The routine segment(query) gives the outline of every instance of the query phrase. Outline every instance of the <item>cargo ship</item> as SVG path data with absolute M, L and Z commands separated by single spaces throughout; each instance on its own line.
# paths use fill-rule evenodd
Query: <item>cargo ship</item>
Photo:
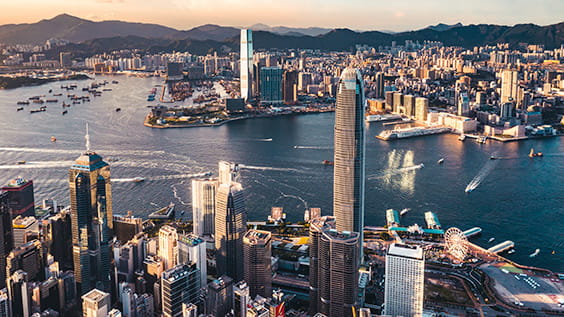
M 408 128 L 388 130 L 382 131 L 376 138 L 383 140 L 390 140 L 407 138 L 437 134 L 445 133 L 451 131 L 450 128 L 442 127 L 411 127 L 413 128 Z

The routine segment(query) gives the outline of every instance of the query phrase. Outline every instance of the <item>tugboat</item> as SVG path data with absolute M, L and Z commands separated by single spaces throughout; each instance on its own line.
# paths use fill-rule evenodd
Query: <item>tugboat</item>
M 542 157 L 543 155 L 543 153 L 541 152 L 537 152 L 535 153 L 533 148 L 531 148 L 530 152 L 528 156 L 530 157 L 528 158 Z

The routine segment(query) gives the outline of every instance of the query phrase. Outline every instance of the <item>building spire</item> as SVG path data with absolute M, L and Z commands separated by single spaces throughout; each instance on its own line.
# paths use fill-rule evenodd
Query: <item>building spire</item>
M 86 151 L 89 152 L 90 152 L 90 138 L 88 126 L 88 122 L 86 122 L 86 133 L 85 137 L 86 145 Z

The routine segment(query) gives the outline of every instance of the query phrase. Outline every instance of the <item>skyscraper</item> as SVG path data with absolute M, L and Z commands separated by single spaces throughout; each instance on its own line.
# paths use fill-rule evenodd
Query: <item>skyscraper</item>
M 330 216 L 326 216 L 322 217 L 313 217 L 310 222 L 309 243 L 309 253 L 310 257 L 309 274 L 310 289 L 309 292 L 309 312 L 311 316 L 319 312 L 321 306 L 319 294 L 320 283 L 319 272 L 319 248 L 321 236 L 324 230 L 335 229 L 335 218 Z
M 216 192 L 219 185 L 218 179 L 193 179 L 191 183 L 192 195 L 193 225 L 193 233 L 201 237 L 206 236 L 210 236 L 214 234 L 215 200 Z
M 109 243 L 112 226 L 112 207 L 110 173 L 109 165 L 97 154 L 89 149 L 89 143 L 87 140 L 87 151 L 79 157 L 69 170 L 69 179 L 71 210 L 73 253 L 74 271 L 79 294 L 84 294 L 95 287 L 97 282 L 102 282 L 101 288 L 109 291 L 110 277 L 110 254 Z
M 509 102 L 517 102 L 518 86 L 518 71 L 514 70 L 502 70 L 501 87 L 501 103 L 503 104 Z
M 252 30 L 246 29 L 241 29 L 240 38 L 240 60 L 241 64 L 240 69 L 240 81 L 241 97 L 247 101 L 251 100 L 253 96 L 253 89 L 252 85 L 253 81 L 253 51 Z
M 160 228 L 158 236 L 158 242 L 159 246 L 158 250 L 158 254 L 163 261 L 164 265 L 164 270 L 168 270 L 176 266 L 177 262 L 177 246 L 178 236 L 177 231 L 175 228 L 168 225 L 164 225 L 164 226 Z
M 207 267 L 206 246 L 206 242 L 197 236 L 192 234 L 182 234 L 178 236 L 178 264 L 184 264 L 195 263 L 200 272 L 200 277 L 201 283 L 204 287 L 207 283 Z
M 244 281 L 240 281 L 233 286 L 234 300 L 234 308 L 233 306 L 235 317 L 246 317 L 247 315 L 248 305 L 251 299 L 249 293 L 249 288 L 248 284 Z
M 244 280 L 248 283 L 251 299 L 259 295 L 266 298 L 270 297 L 272 293 L 271 245 L 271 233 L 267 231 L 255 230 L 252 229 L 247 231 L 243 238 L 244 277 Z
M 320 312 L 325 314 L 330 317 L 352 316 L 352 307 L 357 303 L 358 293 L 358 272 L 360 260 L 359 257 L 359 243 L 360 237 L 359 233 L 355 232 L 344 231 L 340 232 L 333 229 L 329 229 L 322 232 L 319 242 L 318 249 L 318 270 L 320 305 Z
M 375 98 L 379 99 L 383 99 L 385 97 L 384 86 L 384 75 L 382 72 L 378 72 L 375 77 L 375 86 L 376 84 L 375 91 L 376 93 Z
M 0 289 L 6 287 L 6 260 L 9 254 L 13 248 L 13 236 L 12 219 L 9 206 L 8 199 L 8 193 L 4 192 L 5 193 L 0 193 L 0 269 Z
M 390 246 L 386 256 L 385 273 L 385 292 L 384 296 L 385 312 L 386 315 L 400 316 L 422 316 L 423 309 L 424 281 L 424 253 L 421 247 L 413 245 L 407 245 L 394 243 Z
M 108 316 L 109 312 L 111 309 L 110 294 L 104 292 L 97 289 L 92 289 L 91 291 L 82 296 L 83 304 L 82 302 L 83 317 L 95 317 Z
M 31 216 L 35 216 L 34 192 L 33 181 L 24 179 L 20 177 L 10 181 L 6 186 L 2 187 L 2 191 L 9 193 L 8 194 L 8 201 L 12 216 L 13 219 L 19 215 L 23 217 Z
M 283 75 L 283 99 L 286 104 L 294 104 L 297 100 L 297 94 L 298 86 L 297 88 L 298 80 L 298 72 L 294 70 L 290 71 L 285 71 Z
M 348 67 L 343 71 L 338 85 L 334 132 L 334 186 L 333 209 L 336 220 L 336 229 L 340 231 L 353 231 L 359 233 L 360 261 L 362 261 L 362 237 L 364 225 L 365 159 L 364 125 L 365 105 L 363 80 L 359 71 Z
M 200 273 L 198 269 L 194 263 L 190 264 L 182 264 L 163 272 L 161 281 L 162 283 L 162 309 L 164 317 L 177 317 L 182 316 L 182 304 L 197 304 L 200 299 L 200 290 L 201 288 Z
M 282 88 L 282 79 L 283 71 L 281 67 L 263 67 L 260 71 L 260 96 L 261 104 L 279 104 L 283 103 Z
M 227 315 L 227 313 L 231 311 L 233 307 L 233 280 L 228 276 L 224 275 L 213 281 L 208 284 L 208 292 L 206 300 L 206 314 L 216 317 L 223 317 Z
M 18 316 L 29 317 L 31 310 L 31 300 L 30 295 L 28 291 L 28 282 L 27 273 L 21 270 L 18 270 L 5 281 L 7 285 L 8 294 L 10 299 L 11 305 L 11 316 Z
M 244 201 L 243 190 L 241 184 L 235 182 L 220 184 L 216 198 L 215 237 L 216 259 L 217 275 L 224 274 L 230 276 L 236 281 L 243 279 L 243 259 L 241 255 L 243 252 L 243 236 L 246 231 L 246 226 L 247 218 Z

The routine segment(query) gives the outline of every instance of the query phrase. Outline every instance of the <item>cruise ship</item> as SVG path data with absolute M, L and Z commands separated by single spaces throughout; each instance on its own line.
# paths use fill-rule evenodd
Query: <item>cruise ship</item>
M 400 129 L 388 130 L 383 131 L 376 137 L 383 140 L 387 140 L 400 139 L 421 136 L 450 132 L 450 128 L 444 127 L 413 127 L 411 128 L 404 128 Z
M 384 121 L 397 120 L 402 118 L 401 115 L 397 114 L 384 114 L 382 115 L 368 115 L 365 117 L 365 121 L 368 122 L 379 122 Z

